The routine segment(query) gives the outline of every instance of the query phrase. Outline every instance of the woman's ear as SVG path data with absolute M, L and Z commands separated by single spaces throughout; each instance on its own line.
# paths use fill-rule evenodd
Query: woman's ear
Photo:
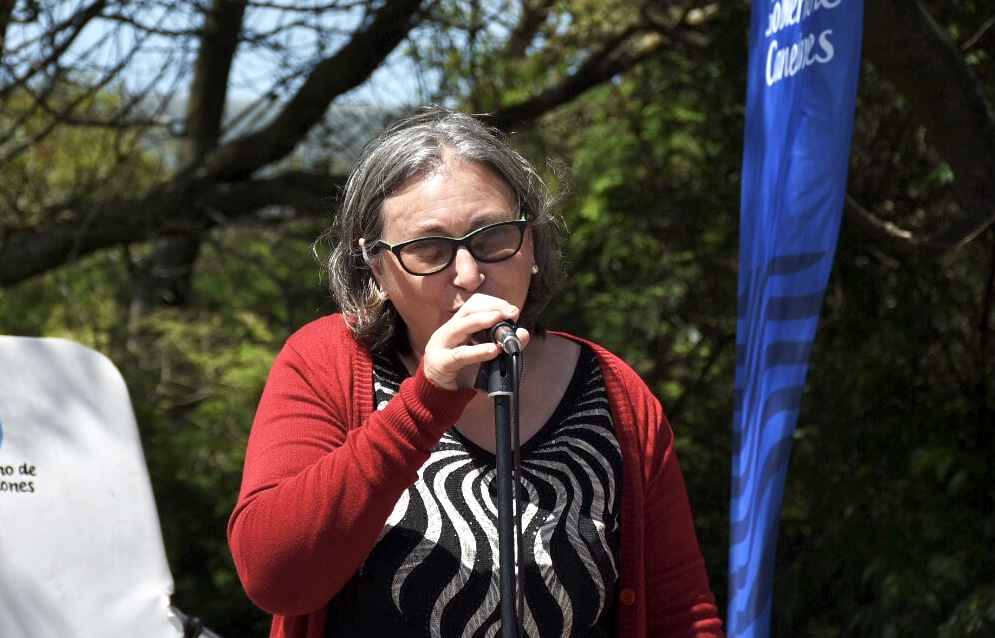
M 382 290 L 383 288 L 383 282 L 381 262 L 380 258 L 370 258 L 367 253 L 365 238 L 359 238 L 358 244 L 363 252 L 364 259 L 371 269 L 378 287 Z

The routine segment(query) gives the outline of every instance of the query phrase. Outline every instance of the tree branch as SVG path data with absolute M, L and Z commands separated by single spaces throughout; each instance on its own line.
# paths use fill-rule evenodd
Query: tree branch
M 517 124 L 534 120 L 543 114 L 563 104 L 567 103 L 586 91 L 633 67 L 660 49 L 665 41 L 658 33 L 635 31 L 620 34 L 589 57 L 576 71 L 561 82 L 546 89 L 526 101 L 493 111 L 489 118 L 490 124 L 500 129 L 508 129 Z
M 523 56 L 535 39 L 539 28 L 548 17 L 549 10 L 556 0 L 540 0 L 534 3 L 522 2 L 521 18 L 509 35 L 503 49 L 501 57 L 508 59 L 514 59 Z
M 16 0 L 0 0 L 0 53 L 5 52 L 6 48 L 6 35 L 12 19 L 14 8 L 16 4 Z
M 315 124 L 320 121 L 335 98 L 358 86 L 369 77 L 414 27 L 414 18 L 420 9 L 423 0 L 396 0 L 384 4 L 373 16 L 364 29 L 357 31 L 349 42 L 333 56 L 323 60 L 316 65 L 298 92 L 271 124 L 259 131 L 222 147 L 208 156 L 197 175 L 201 176 L 214 175 L 218 180 L 235 181 L 289 154 Z
M 219 139 L 231 66 L 238 44 L 247 0 L 214 0 L 206 15 L 187 110 L 189 145 L 193 161 L 198 161 L 209 151 L 216 147 Z
M 844 210 L 851 221 L 859 228 L 861 236 L 867 236 L 885 245 L 894 252 L 906 256 L 913 256 L 922 248 L 922 244 L 912 232 L 901 228 L 893 223 L 881 219 L 866 209 L 849 194 L 846 193 Z
M 344 176 L 331 177 L 301 173 L 290 173 L 268 179 L 244 181 L 237 184 L 208 186 L 201 182 L 176 183 L 154 189 L 146 197 L 130 200 L 109 201 L 94 205 L 71 220 L 54 222 L 33 228 L 9 232 L 0 237 L 0 287 L 8 287 L 102 249 L 124 244 L 147 241 L 154 237 L 189 235 L 201 233 L 223 221 L 228 222 L 253 216 L 262 209 L 274 206 L 286 206 L 303 216 L 319 216 L 329 213 L 321 207 L 321 201 L 335 195 L 344 183 Z M 210 212 L 196 221 L 178 219 L 175 215 L 175 202 L 189 197 L 189 193 L 200 193 L 195 200 L 196 207 Z

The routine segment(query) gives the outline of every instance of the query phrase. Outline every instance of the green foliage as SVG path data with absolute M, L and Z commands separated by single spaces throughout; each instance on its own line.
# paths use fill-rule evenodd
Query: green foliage
M 475 112 L 485 112 L 499 105 L 514 105 L 567 78 L 588 56 L 604 47 L 606 42 L 641 21 L 641 5 L 630 0 L 564 0 L 512 3 L 489 0 L 469 3 L 456 0 L 446 0 L 431 4 L 427 22 L 431 27 L 415 48 L 417 56 L 424 67 L 439 70 L 440 82 L 437 93 L 443 101 L 454 101 Z
M 131 374 L 136 407 L 140 406 L 148 460 L 160 508 L 164 536 L 177 585 L 174 600 L 185 611 L 204 619 L 207 625 L 227 636 L 267 635 L 268 619 L 245 598 L 228 552 L 225 527 L 237 497 L 248 434 L 260 392 L 275 354 L 293 329 L 329 310 L 318 287 L 318 265 L 310 254 L 309 240 L 318 232 L 312 223 L 281 233 L 260 227 L 234 228 L 215 234 L 198 262 L 196 303 L 181 309 L 161 309 L 145 316 L 132 328 L 127 369 Z
M 990 460 L 995 444 L 995 362 L 990 347 L 976 347 L 993 328 L 990 289 L 993 239 L 989 234 L 942 269 L 933 263 L 900 263 L 867 253 L 857 238 L 845 228 L 815 350 L 788 482 L 780 552 L 783 563 L 777 598 L 782 604 L 774 635 L 813 635 L 833 627 L 837 636 L 910 636 L 967 635 L 968 626 L 990 627 L 992 615 L 983 600 L 995 576 L 995 476 Z
M 226 524 L 237 497 L 246 442 L 258 398 L 274 356 L 292 329 L 330 310 L 325 294 L 318 289 L 318 263 L 311 257 L 309 243 L 319 230 L 311 223 L 279 233 L 269 228 L 232 228 L 212 235 L 198 264 L 196 303 L 184 308 L 165 308 L 137 317 L 129 317 L 131 297 L 139 281 L 132 263 L 139 257 L 123 251 L 102 254 L 0 293 L 0 333 L 65 337 L 101 350 L 115 362 L 127 381 L 138 423 L 158 508 L 167 555 L 176 586 L 173 602 L 223 636 L 263 636 L 268 632 L 268 618 L 248 601 L 236 576 L 226 544 Z
M 129 358 L 123 366 L 132 382 L 133 398 L 142 428 L 147 459 L 159 505 L 164 537 L 176 583 L 174 602 L 188 613 L 207 619 L 209 625 L 238 626 L 237 619 L 255 616 L 240 590 L 225 544 L 225 523 L 237 494 L 249 424 L 273 354 L 274 334 L 252 310 L 242 307 L 223 311 L 201 309 L 163 310 L 147 315 L 134 329 Z
M 970 638 L 995 635 L 995 585 L 981 585 L 956 607 L 949 620 L 940 627 L 937 636 L 939 638 Z
M 44 100 L 24 89 L 11 90 L 0 97 L 0 129 L 10 133 L 0 142 L 0 222 L 8 229 L 28 227 L 39 222 L 53 211 L 77 201 L 82 194 L 94 198 L 119 198 L 138 194 L 154 182 L 161 169 L 161 159 L 148 145 L 141 125 L 124 126 L 106 123 L 121 106 L 121 99 L 113 92 L 93 92 L 86 82 L 78 82 L 67 76 L 54 83 Z

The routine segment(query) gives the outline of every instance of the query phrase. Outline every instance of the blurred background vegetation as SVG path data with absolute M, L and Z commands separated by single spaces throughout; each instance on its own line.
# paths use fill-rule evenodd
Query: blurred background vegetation
M 287 335 L 308 321 L 334 311 L 310 244 L 332 218 L 339 186 L 361 144 L 395 114 L 430 101 L 484 113 L 565 192 L 570 279 L 545 323 L 601 342 L 627 359 L 662 398 L 675 430 L 713 586 L 725 606 L 738 225 L 749 3 L 676 0 L 323 0 L 0 1 L 0 333 L 73 338 L 108 355 L 125 375 L 138 418 L 180 607 L 226 638 L 265 636 L 269 619 L 244 597 L 227 551 L 224 526 L 236 498 L 247 435 L 269 366 Z M 796 433 L 781 526 L 773 612 L 774 636 L 995 636 L 995 67 L 995 6 L 980 0 L 868 0 L 846 210 Z

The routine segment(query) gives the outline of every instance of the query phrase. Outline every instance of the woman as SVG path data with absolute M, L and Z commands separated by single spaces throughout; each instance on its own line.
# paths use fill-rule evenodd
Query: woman
M 481 364 L 498 356 L 499 346 L 475 336 L 504 320 L 514 322 L 524 351 L 520 407 L 523 555 L 518 572 L 526 603 L 520 620 L 527 636 L 722 636 L 722 630 L 695 535 L 683 478 L 673 450 L 673 434 L 658 402 L 630 367 L 599 346 L 568 335 L 542 331 L 537 317 L 563 279 L 551 198 L 531 166 L 494 133 L 466 114 L 430 107 L 392 125 L 365 148 L 346 185 L 337 224 L 324 235 L 334 246 L 329 262 L 330 285 L 342 312 L 316 321 L 293 334 L 273 364 L 250 435 L 240 496 L 228 529 L 237 570 L 251 599 L 274 616 L 271 637 L 301 638 L 356 636 L 499 636 L 500 604 L 493 476 L 495 444 L 493 399 L 473 388 Z

